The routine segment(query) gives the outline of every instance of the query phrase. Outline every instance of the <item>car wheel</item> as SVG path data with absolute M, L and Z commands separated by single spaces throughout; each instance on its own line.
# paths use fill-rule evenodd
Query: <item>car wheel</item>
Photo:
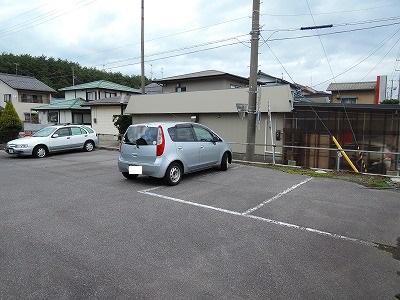
M 89 152 L 93 151 L 95 146 L 93 142 L 92 141 L 89 141 L 85 142 L 84 146 L 84 150 L 87 152 Z
M 33 156 L 37 158 L 43 158 L 47 156 L 48 152 L 47 148 L 43 146 L 36 146 L 33 151 Z
M 176 185 L 181 181 L 183 173 L 183 169 L 181 165 L 178 163 L 175 162 L 170 164 L 166 171 L 165 177 L 164 178 L 166 183 L 171 186 Z
M 221 160 L 220 169 L 224 171 L 226 171 L 228 168 L 229 161 L 228 161 L 229 159 L 227 151 L 223 156 Z
M 127 172 L 122 172 L 122 175 L 127 179 L 136 179 L 138 176 L 138 174 L 130 174 Z

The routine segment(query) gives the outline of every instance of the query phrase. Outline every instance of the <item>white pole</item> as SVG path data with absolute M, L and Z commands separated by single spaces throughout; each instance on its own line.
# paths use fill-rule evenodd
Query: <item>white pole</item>
M 272 121 L 272 117 L 270 107 L 270 102 L 268 99 L 268 109 L 269 125 L 271 138 L 272 152 L 272 156 L 273 164 L 275 164 L 275 146 L 273 136 Z

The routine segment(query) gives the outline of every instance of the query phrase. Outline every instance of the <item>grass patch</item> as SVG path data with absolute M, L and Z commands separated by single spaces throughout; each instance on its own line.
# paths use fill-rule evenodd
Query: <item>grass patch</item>
M 316 170 L 301 168 L 271 165 L 265 164 L 259 164 L 255 163 L 250 165 L 255 165 L 261 167 L 277 170 L 290 174 L 304 175 L 307 176 L 312 177 L 327 178 L 336 179 L 353 182 L 364 186 L 369 188 L 382 189 L 400 189 L 400 185 L 395 183 L 388 178 L 383 176 L 376 175 L 372 175 L 358 174 L 350 172 L 342 171 L 328 171 L 325 173 L 317 173 Z

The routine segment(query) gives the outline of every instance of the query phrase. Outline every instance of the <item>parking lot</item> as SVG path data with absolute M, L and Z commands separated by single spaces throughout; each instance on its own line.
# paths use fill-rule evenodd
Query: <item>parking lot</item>
M 269 169 L 233 164 L 227 172 L 211 170 L 185 176 L 179 186 L 165 186 L 162 181 L 143 177 L 130 181 L 120 175 L 116 166 L 118 152 L 98 150 L 92 153 L 77 152 L 54 155 L 44 159 L 14 158 L 0 151 L 0 298 L 161 298 L 165 299 L 176 298 L 298 298 L 378 298 L 391 299 L 400 292 L 400 257 L 397 246 L 400 240 L 400 193 L 393 191 L 372 190 L 346 181 L 292 175 Z

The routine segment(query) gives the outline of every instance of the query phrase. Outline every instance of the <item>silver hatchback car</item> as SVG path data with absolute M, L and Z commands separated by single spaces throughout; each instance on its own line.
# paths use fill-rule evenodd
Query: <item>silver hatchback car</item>
M 181 180 L 183 174 L 189 173 L 213 167 L 220 167 L 221 170 L 227 170 L 229 165 L 232 161 L 232 151 L 228 144 L 214 132 L 205 126 L 195 123 L 159 122 L 161 123 L 151 123 L 132 125 L 128 128 L 122 140 L 118 164 L 119 169 L 123 176 L 129 179 L 135 178 L 139 175 L 146 175 L 158 178 L 164 178 L 167 184 L 172 185 L 178 184 Z

